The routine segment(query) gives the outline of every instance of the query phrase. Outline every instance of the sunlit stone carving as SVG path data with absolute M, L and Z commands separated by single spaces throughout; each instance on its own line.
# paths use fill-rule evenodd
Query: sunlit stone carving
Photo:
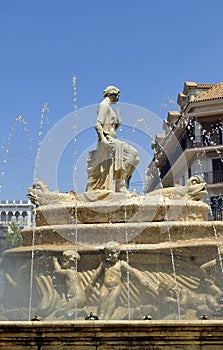
M 35 205 L 36 227 L 22 229 L 23 246 L 4 251 L 1 267 L 4 277 L 4 290 L 0 305 L 0 320 L 28 320 L 37 315 L 45 320 L 85 319 L 90 315 L 98 315 L 99 319 L 137 319 L 141 320 L 147 315 L 153 319 L 197 319 L 203 315 L 217 319 L 223 317 L 223 285 L 221 281 L 222 263 L 223 222 L 206 221 L 208 205 L 201 201 L 206 192 L 206 186 L 200 175 L 192 176 L 185 185 L 161 189 L 142 196 L 129 192 L 126 185 L 138 161 L 137 153 L 125 143 L 115 139 L 115 131 L 120 123 L 120 119 L 112 110 L 110 104 L 117 102 L 120 90 L 110 85 L 104 92 L 105 98 L 100 105 L 96 126 L 98 137 L 98 147 L 96 151 L 91 151 L 88 162 L 88 178 L 87 191 L 82 193 L 49 191 L 47 184 L 38 179 L 29 190 L 28 196 Z

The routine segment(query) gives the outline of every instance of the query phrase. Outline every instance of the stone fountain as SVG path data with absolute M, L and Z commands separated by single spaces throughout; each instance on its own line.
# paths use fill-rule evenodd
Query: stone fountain
M 40 320 L 49 328 L 54 324 L 56 333 L 59 326 L 75 324 L 80 333 L 84 326 L 90 332 L 92 321 L 104 327 L 109 324 L 112 332 L 117 332 L 117 322 L 128 321 L 128 327 L 138 326 L 150 320 L 162 320 L 162 325 L 167 325 L 169 321 L 180 322 L 202 319 L 222 320 L 223 314 L 222 249 L 223 222 L 205 221 L 208 205 L 201 201 L 206 192 L 206 186 L 201 176 L 197 175 L 190 178 L 186 185 L 160 189 L 142 196 L 128 190 L 128 183 L 139 160 L 135 149 L 127 144 L 115 138 L 115 131 L 121 122 L 109 104 L 117 102 L 120 90 L 110 85 L 104 92 L 104 99 L 99 106 L 96 128 L 98 135 L 98 149 L 89 152 L 87 191 L 82 193 L 49 191 L 46 183 L 37 179 L 29 190 L 29 197 L 35 205 L 36 226 L 22 230 L 23 246 L 5 251 L 1 265 L 4 272 L 4 289 L 1 301 L 0 318 L 7 325 L 12 321 L 21 321 Z M 80 349 L 86 349 L 81 342 Z

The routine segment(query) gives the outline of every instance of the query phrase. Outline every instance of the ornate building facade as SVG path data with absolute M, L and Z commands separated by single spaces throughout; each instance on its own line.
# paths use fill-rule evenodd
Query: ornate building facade
M 153 160 L 149 165 L 146 174 L 146 184 L 145 191 L 146 193 L 158 188 L 180 185 L 185 185 L 187 179 L 193 175 L 198 174 L 202 175 L 207 184 L 208 195 L 205 200 L 210 203 L 211 211 L 209 219 L 222 220 L 223 196 L 223 83 L 217 84 L 200 84 L 193 82 L 185 82 L 183 92 L 178 94 L 178 99 L 179 111 L 169 111 L 167 119 L 163 123 L 164 134 L 157 135 L 152 145 L 154 152 L 154 156 Z
M 33 206 L 29 200 L 1 200 L 0 203 L 0 225 L 6 226 L 13 222 L 14 222 L 21 228 L 28 226 L 32 226 L 34 221 L 33 220 Z
M 14 222 L 16 223 L 19 229 L 21 229 L 25 227 L 29 227 L 34 225 L 34 220 L 33 207 L 32 203 L 28 200 L 1 200 L 0 203 L 0 253 L 4 245 L 5 236 L 10 229 L 10 225 L 13 221 Z

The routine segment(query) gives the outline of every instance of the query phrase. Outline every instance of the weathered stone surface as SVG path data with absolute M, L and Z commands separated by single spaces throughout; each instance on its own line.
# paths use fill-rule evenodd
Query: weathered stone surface
M 56 191 L 50 192 L 46 184 L 38 179 L 29 190 L 29 197 L 36 206 L 36 227 L 22 230 L 24 242 L 23 247 L 10 249 L 4 252 L 1 265 L 4 289 L 0 303 L 0 349 L 9 350 L 35 349 L 39 350 L 72 349 L 91 350 L 132 349 L 136 350 L 181 349 L 210 350 L 223 348 L 222 332 L 223 302 L 222 256 L 223 252 L 223 222 L 205 222 L 208 205 L 200 201 L 206 190 L 205 182 L 198 174 L 187 181 L 186 185 L 160 189 L 144 196 L 128 192 L 127 185 L 138 162 L 137 151 L 126 143 L 115 139 L 115 132 L 121 121 L 119 116 L 111 109 L 110 104 L 118 102 L 119 91 L 115 86 L 109 86 L 104 92 L 105 99 L 99 106 L 96 127 L 98 135 L 98 148 L 89 153 L 87 192 L 77 194 L 73 192 L 63 193 Z M 93 316 L 99 321 L 93 321 Z
M 222 321 L 179 321 L 174 321 L 102 321 L 66 321 L 60 322 L 56 321 L 46 322 L 0 322 L 0 349 L 9 350 L 66 350 L 110 350 L 114 349 L 123 350 L 127 350 L 131 349 L 138 350 L 171 350 L 176 349 L 183 350 L 187 349 L 200 350 L 222 350 L 223 346 L 223 337 L 222 339 L 223 326 Z
M 113 198 L 116 200 L 109 202 L 100 201 L 95 203 L 82 203 L 74 204 L 70 203 L 66 204 L 65 203 L 42 206 L 36 209 L 36 222 L 37 226 L 56 225 L 82 223 L 86 224 L 93 223 L 102 223 L 135 222 L 149 222 L 172 221 L 201 221 L 205 219 L 206 213 L 208 208 L 205 203 L 193 201 L 189 202 L 182 202 L 182 200 L 174 200 L 167 199 L 164 201 L 160 196 L 151 198 L 151 197 L 146 196 L 144 197 L 136 197 L 133 199 L 120 200 L 120 198 Z
M 22 233 L 24 240 L 24 246 L 31 246 L 34 232 L 36 245 L 45 244 L 63 244 L 67 242 L 75 242 L 76 237 L 75 232 L 78 231 L 78 240 L 79 244 L 92 245 L 99 244 L 103 244 L 109 241 L 114 240 L 122 243 L 126 242 L 126 235 L 129 243 L 148 244 L 155 244 L 169 242 L 169 233 L 171 236 L 171 241 L 173 242 L 181 240 L 182 244 L 185 241 L 191 241 L 196 244 L 208 242 L 212 239 L 214 239 L 216 244 L 216 235 L 221 242 L 223 231 L 223 221 L 218 221 L 214 222 L 208 221 L 199 222 L 199 226 L 196 221 L 185 221 L 183 222 L 170 221 L 166 222 L 154 222 L 150 223 L 146 222 L 136 223 L 105 223 L 85 224 L 55 225 L 36 227 L 31 230 L 29 229 L 24 229 Z
M 29 188 L 29 196 L 33 203 L 37 205 L 36 214 L 36 225 L 38 226 L 80 223 L 128 222 L 183 221 L 194 220 L 200 221 L 205 219 L 208 208 L 207 204 L 198 201 L 206 194 L 205 184 L 199 176 L 194 176 L 188 180 L 186 186 L 179 186 L 158 190 L 144 196 L 138 196 L 133 193 L 119 193 L 108 191 L 97 191 L 87 192 L 77 195 L 73 193 L 64 194 L 57 192 L 49 192 L 48 188 L 45 183 L 38 180 L 34 183 L 33 188 Z
M 104 244 L 100 245 L 91 244 L 77 247 L 68 243 L 60 245 L 34 245 L 32 252 L 29 246 L 9 250 L 5 252 L 3 266 L 5 273 L 6 281 L 2 307 L 0 314 L 1 319 L 27 320 L 29 316 L 30 288 L 30 270 L 33 274 L 32 293 L 32 304 L 31 315 L 38 315 L 45 319 L 83 319 L 91 310 L 97 313 L 100 293 L 99 284 L 93 288 L 91 296 L 86 295 L 86 299 L 81 307 L 76 309 L 77 305 L 81 304 L 82 297 L 87 286 L 92 284 L 92 276 L 102 261 L 106 261 L 104 249 Z M 122 288 L 118 297 L 116 309 L 110 319 L 127 319 L 130 312 L 132 319 L 140 319 L 144 314 L 148 313 L 152 315 L 153 319 L 177 319 L 179 313 L 175 291 L 172 258 L 170 252 L 170 242 L 166 242 L 154 244 L 138 244 L 120 245 L 120 261 L 126 261 L 126 254 L 128 253 L 128 267 L 121 267 Z M 222 282 L 220 266 L 218 262 L 219 254 L 215 238 L 208 240 L 190 240 L 171 242 L 172 254 L 173 254 L 179 299 L 179 306 L 182 319 L 195 319 L 205 313 L 214 318 L 222 318 L 221 299 Z M 75 255 L 78 251 L 77 270 L 73 269 L 75 261 L 68 258 L 69 266 L 63 268 L 64 277 L 58 273 L 54 261 L 56 257 L 62 267 L 62 258 L 64 253 L 72 251 Z M 78 294 L 64 302 L 63 293 L 71 296 L 71 292 L 66 292 L 66 278 L 75 291 L 77 287 Z M 163 297 L 161 297 L 161 281 L 166 283 Z M 220 255 L 222 242 L 219 237 Z M 168 296 L 172 289 L 174 292 L 172 296 Z M 170 304 L 164 303 L 167 297 Z M 35 263 L 32 268 L 32 256 Z M 205 306 L 208 300 L 209 307 Z M 184 297 L 180 297 L 183 292 Z M 125 306 L 129 304 L 129 309 Z
M 139 321 L 146 313 L 154 319 L 182 319 L 195 319 L 204 314 L 216 319 L 223 317 L 223 285 L 220 273 L 219 258 L 221 254 L 223 239 L 223 222 L 204 222 L 208 205 L 199 201 L 204 193 L 206 185 L 198 175 L 189 180 L 186 186 L 159 190 L 145 196 L 128 193 L 117 193 L 109 191 L 97 191 L 87 192 L 77 195 L 73 193 L 63 194 L 56 192 L 49 192 L 44 184 L 38 182 L 30 192 L 32 199 L 36 204 L 36 227 L 23 230 L 24 246 L 4 252 L 2 265 L 5 283 L 0 313 L 0 320 L 26 320 L 36 314 L 45 320 L 82 320 L 91 311 L 99 315 L 101 319 L 123 320 L 131 318 Z

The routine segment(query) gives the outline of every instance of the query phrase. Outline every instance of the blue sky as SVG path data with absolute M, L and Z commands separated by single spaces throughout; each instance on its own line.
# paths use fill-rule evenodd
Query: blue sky
M 112 2 L 83 0 L 41 0 L 37 1 L 25 0 L 9 0 L 0 2 L 0 115 L 1 126 L 0 145 L 0 165 L 1 199 L 24 199 L 28 188 L 33 182 L 34 166 L 38 145 L 48 130 L 72 111 L 73 94 L 72 77 L 77 75 L 77 104 L 78 108 L 100 103 L 103 89 L 110 84 L 116 84 L 121 90 L 121 102 L 136 105 L 149 110 L 162 119 L 166 116 L 167 110 L 177 108 L 169 100 L 176 100 L 178 92 L 182 90 L 184 81 L 218 83 L 222 81 L 222 63 L 223 49 L 222 45 L 223 29 L 222 22 L 223 4 L 222 0 L 209 1 L 149 0 L 128 1 L 124 0 L 113 0 Z M 60 188 L 69 190 L 71 186 L 68 179 L 73 166 L 68 163 L 69 153 L 64 156 L 63 167 L 69 167 L 67 178 L 63 176 L 63 171 L 59 171 L 60 181 Z M 48 117 L 49 123 L 40 124 L 42 106 L 46 101 L 49 107 Z M 14 122 L 18 115 L 22 115 L 27 124 Z M 92 115 L 93 124 L 96 117 Z

